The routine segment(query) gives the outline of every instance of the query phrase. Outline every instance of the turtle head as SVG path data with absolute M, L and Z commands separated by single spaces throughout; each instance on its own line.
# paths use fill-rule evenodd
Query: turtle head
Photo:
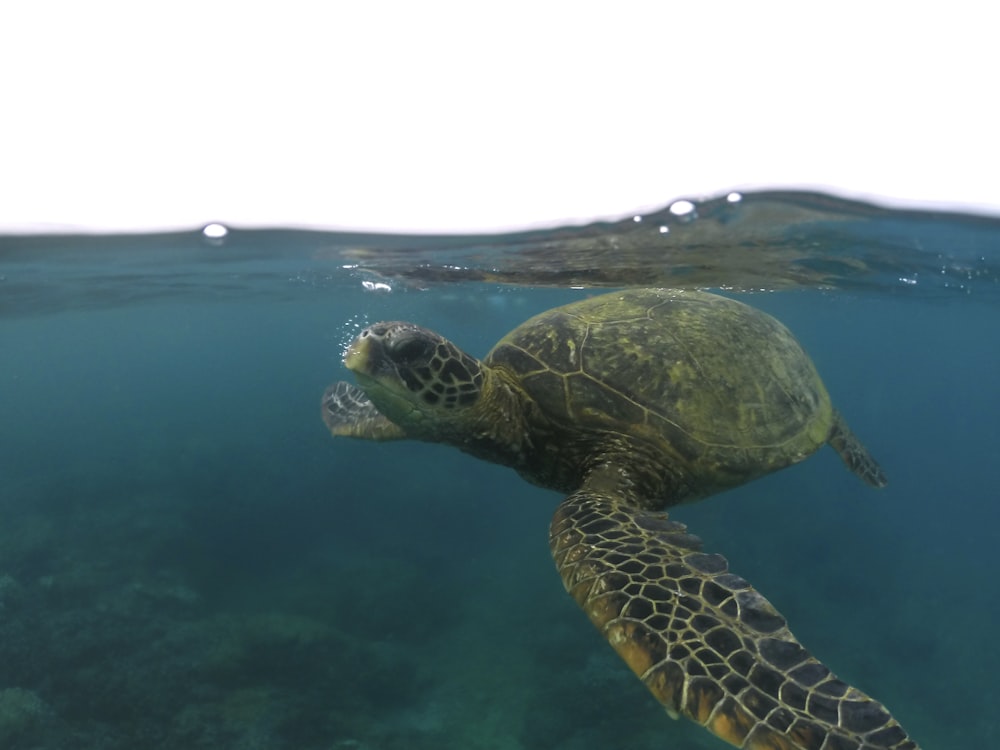
M 479 361 L 463 352 L 448 340 L 430 330 L 405 322 L 381 322 L 366 328 L 349 346 L 344 361 L 376 408 L 411 437 L 441 440 L 454 430 L 460 431 L 468 419 L 468 410 L 479 402 L 484 381 L 483 368 Z

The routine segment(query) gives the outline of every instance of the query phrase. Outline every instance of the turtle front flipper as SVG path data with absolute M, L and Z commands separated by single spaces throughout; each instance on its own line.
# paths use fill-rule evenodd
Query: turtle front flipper
M 731 573 L 723 556 L 701 553 L 699 540 L 687 534 L 684 525 L 667 519 L 667 515 L 628 507 L 613 497 L 581 490 L 565 500 L 557 510 L 550 529 L 550 545 L 562 580 L 569 592 L 619 654 L 673 717 L 684 714 L 735 746 L 751 750 L 919 750 L 916 745 L 882 705 L 837 678 L 798 643 L 775 608 L 740 577 Z
M 331 384 L 324 392 L 321 401 L 321 413 L 323 421 L 334 436 L 344 436 L 376 440 L 389 440 L 406 438 L 404 431 L 379 412 L 369 399 L 363 390 L 344 381 Z

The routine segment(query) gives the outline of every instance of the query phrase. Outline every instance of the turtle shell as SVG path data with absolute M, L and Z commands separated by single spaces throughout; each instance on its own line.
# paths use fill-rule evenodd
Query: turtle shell
M 828 440 L 833 422 L 833 410 L 826 390 L 812 362 L 789 331 L 770 315 L 735 300 L 699 291 L 643 289 L 597 296 L 544 312 L 526 321 L 503 338 L 486 357 L 486 364 L 510 375 L 549 422 L 561 425 L 563 440 L 581 438 L 594 449 L 611 434 L 652 449 L 649 453 L 691 475 L 704 489 L 688 492 L 700 496 L 802 460 Z

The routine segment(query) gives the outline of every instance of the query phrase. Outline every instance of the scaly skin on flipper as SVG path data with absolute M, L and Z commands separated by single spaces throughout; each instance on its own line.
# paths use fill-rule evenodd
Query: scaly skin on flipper
M 838 454 L 850 470 L 871 486 L 878 488 L 886 486 L 888 481 L 882 469 L 870 454 L 867 449 L 848 426 L 842 416 L 834 409 L 833 420 L 828 443 Z
M 334 436 L 356 437 L 374 440 L 384 440 L 401 439 L 406 437 L 404 431 L 381 414 L 368 398 L 363 390 L 346 382 L 341 381 L 330 385 L 325 391 L 321 400 L 321 415 L 324 423 Z
M 685 715 L 733 745 L 750 750 L 919 750 L 882 705 L 839 680 L 795 640 L 781 615 L 743 579 L 729 572 L 724 557 L 702 553 L 697 539 L 686 534 L 684 525 L 667 520 L 666 514 L 635 509 L 617 499 L 582 490 L 568 497 L 557 509 L 550 531 L 551 550 L 567 590 L 624 660 L 672 716 Z

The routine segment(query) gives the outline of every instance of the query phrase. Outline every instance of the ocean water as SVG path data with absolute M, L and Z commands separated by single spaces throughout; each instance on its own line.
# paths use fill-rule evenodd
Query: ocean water
M 340 361 L 346 343 L 368 322 L 405 318 L 439 330 L 479 357 L 504 333 L 535 312 L 609 288 L 649 283 L 720 289 L 771 313 L 788 325 L 812 355 L 837 405 L 886 470 L 891 484 L 877 492 L 856 481 L 828 448 L 788 470 L 671 512 L 777 605 L 800 640 L 839 675 L 884 702 L 925 750 L 993 747 L 1000 741 L 998 495 L 1000 480 L 1000 220 L 951 214 L 891 211 L 814 194 L 759 193 L 718 199 L 623 221 L 490 237 L 414 237 L 234 229 L 218 239 L 199 231 L 149 236 L 0 237 L 0 749 L 173 748 L 558 750 L 723 748 L 723 743 L 690 722 L 670 720 L 565 594 L 549 556 L 546 529 L 560 495 L 529 485 L 512 472 L 438 445 L 333 440 L 319 418 L 319 396 L 330 381 L 351 378 Z

